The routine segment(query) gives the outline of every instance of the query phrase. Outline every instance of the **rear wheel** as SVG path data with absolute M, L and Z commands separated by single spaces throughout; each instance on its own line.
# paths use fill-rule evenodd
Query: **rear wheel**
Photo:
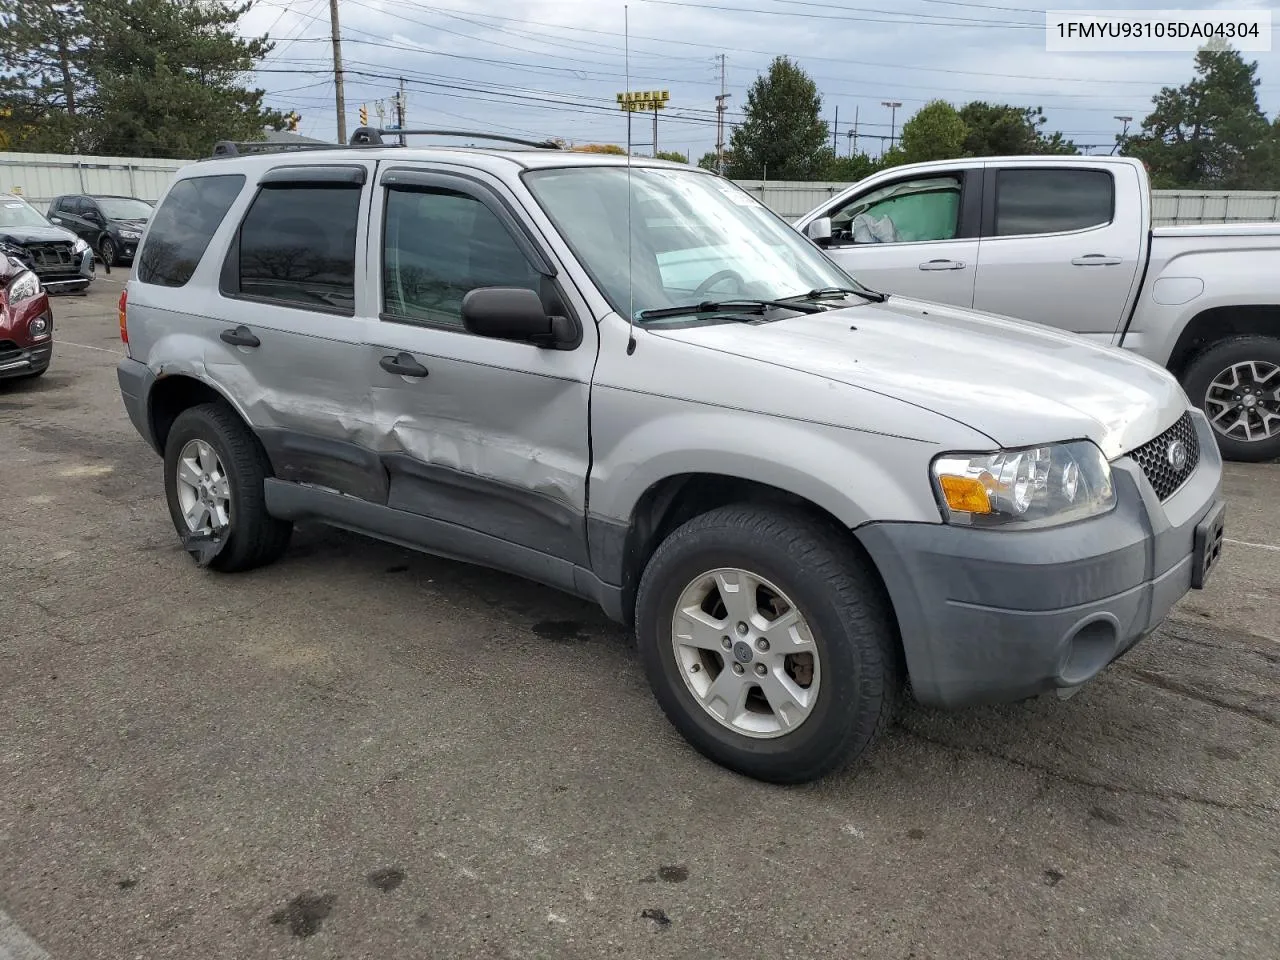
M 185 546 L 205 564 L 222 572 L 237 572 L 272 563 L 287 549 L 293 525 L 270 516 L 265 507 L 264 481 L 270 474 L 270 464 L 259 442 L 243 422 L 223 405 L 212 403 L 191 407 L 177 416 L 167 436 L 165 452 L 165 487 L 171 518 Z M 204 544 L 201 550 L 193 549 L 194 544 Z
M 1183 378 L 1183 385 L 1190 399 L 1205 412 L 1213 427 L 1223 458 L 1236 461 L 1264 461 L 1280 457 L 1280 339 L 1258 336 L 1248 336 L 1221 341 L 1197 356 L 1187 368 Z
M 733 505 L 699 516 L 676 530 L 659 547 L 643 573 L 637 600 L 637 640 L 651 687 L 669 719 L 693 746 L 715 762 L 751 777 L 778 783 L 799 783 L 817 779 L 857 759 L 886 728 L 901 693 L 895 629 L 875 581 L 851 545 L 835 531 L 803 513 Z

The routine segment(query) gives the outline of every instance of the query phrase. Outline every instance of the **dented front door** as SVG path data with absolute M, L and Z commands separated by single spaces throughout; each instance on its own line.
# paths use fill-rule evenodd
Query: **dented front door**
M 469 529 L 576 564 L 586 565 L 585 530 L 586 482 L 589 466 L 588 396 L 596 349 L 594 323 L 585 317 L 583 341 L 573 350 L 553 350 L 470 335 L 461 327 L 460 306 L 464 293 L 479 286 L 525 286 L 539 291 L 550 306 L 564 296 L 549 261 L 522 227 L 499 183 L 394 167 L 383 172 L 370 241 L 371 261 L 379 261 L 369 289 L 378 291 L 380 321 L 369 326 L 365 363 L 371 387 L 377 450 L 389 478 L 388 506 Z

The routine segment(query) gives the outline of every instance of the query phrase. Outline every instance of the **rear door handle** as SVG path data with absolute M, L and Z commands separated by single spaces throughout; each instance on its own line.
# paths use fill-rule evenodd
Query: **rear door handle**
M 257 348 L 261 342 L 247 327 L 242 325 L 231 329 L 223 330 L 219 335 L 221 340 L 231 345 Z
M 1086 266 L 1103 265 L 1117 265 L 1123 263 L 1123 258 L 1098 254 L 1090 254 L 1074 258 L 1071 261 L 1072 265 Z
M 383 356 L 380 361 L 380 365 L 385 371 L 396 375 L 419 378 L 424 378 L 428 376 L 428 370 L 410 354 L 406 352 L 401 352 L 393 356 Z
M 964 261 L 956 261 L 948 259 L 935 259 L 919 264 L 919 270 L 955 270 L 964 269 L 966 265 Z

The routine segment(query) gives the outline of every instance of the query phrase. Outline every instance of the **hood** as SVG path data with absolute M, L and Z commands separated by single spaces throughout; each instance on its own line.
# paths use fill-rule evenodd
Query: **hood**
M 675 329 L 653 329 L 653 334 L 815 375 L 902 400 L 949 418 L 987 435 L 997 445 L 1008 448 L 1085 438 L 1095 441 L 1109 460 L 1138 447 L 1172 425 L 1190 405 L 1177 380 L 1163 368 L 1120 348 L 1098 346 L 1083 338 L 1026 322 L 895 296 L 882 304 L 872 303 L 750 326 L 734 323 Z
M 0 226 L 0 242 L 5 241 L 21 245 L 34 242 L 73 241 L 77 238 L 73 232 L 53 225 L 46 226 Z

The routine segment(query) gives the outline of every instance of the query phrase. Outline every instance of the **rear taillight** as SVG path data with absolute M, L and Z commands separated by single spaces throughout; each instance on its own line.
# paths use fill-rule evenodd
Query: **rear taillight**
M 123 343 L 128 344 L 128 338 L 126 312 L 127 290 L 122 290 L 118 304 L 118 314 L 120 337 Z

